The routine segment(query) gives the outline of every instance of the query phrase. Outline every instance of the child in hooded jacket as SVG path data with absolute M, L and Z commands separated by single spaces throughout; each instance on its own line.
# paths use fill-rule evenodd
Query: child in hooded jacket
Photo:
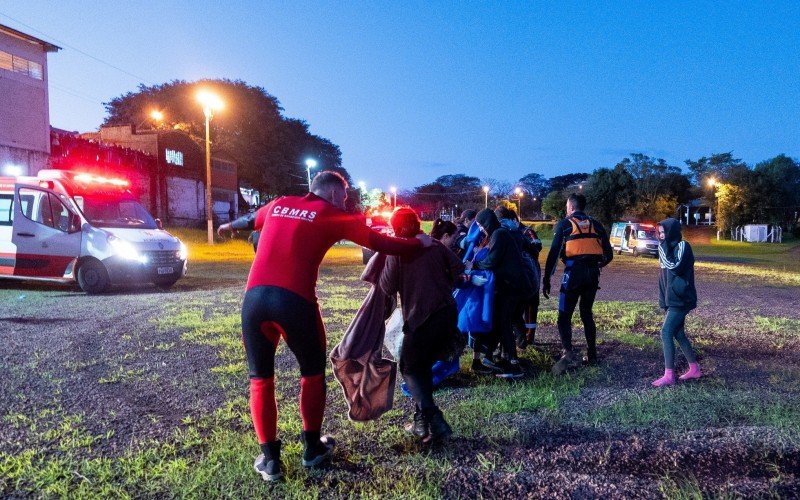
M 687 380 L 700 378 L 702 374 L 693 348 L 685 333 L 685 317 L 697 304 L 697 297 L 694 280 L 694 259 L 691 245 L 682 238 L 680 222 L 672 218 L 659 222 L 658 233 L 660 242 L 659 249 L 660 276 L 659 283 L 659 306 L 667 312 L 662 329 L 662 338 L 665 366 L 664 375 L 651 384 L 657 388 L 676 384 L 674 369 L 675 348 L 673 339 L 677 340 L 683 353 L 689 364 L 689 369 L 679 380 Z

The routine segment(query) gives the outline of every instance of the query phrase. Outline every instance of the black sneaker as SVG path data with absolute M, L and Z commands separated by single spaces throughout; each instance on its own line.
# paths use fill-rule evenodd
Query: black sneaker
M 503 378 L 514 379 L 523 377 L 524 373 L 522 369 L 518 360 L 514 359 L 515 360 L 503 361 L 502 364 L 502 372 L 495 374 L 499 378 Z
M 585 355 L 582 360 L 583 365 L 588 366 L 596 366 L 598 363 L 597 357 L 595 354 L 594 356 L 590 355 Z
M 421 438 L 425 438 L 429 433 L 429 426 L 427 420 L 425 419 L 422 411 L 418 405 L 416 405 L 416 409 L 413 418 L 413 422 L 409 423 L 405 425 L 405 430 L 414 435 Z
M 332 457 L 335 445 L 335 441 L 331 436 L 327 435 L 320 437 L 320 432 L 302 432 L 302 439 L 304 446 L 304 451 L 301 464 L 305 467 L 316 467 Z
M 280 460 L 280 451 L 281 441 L 266 444 L 268 454 L 262 453 L 256 459 L 253 466 L 255 471 L 261 475 L 264 481 L 279 481 L 283 478 L 282 467 Z
M 434 408 L 428 412 L 426 420 L 429 420 L 430 429 L 430 433 L 423 441 L 427 443 L 430 442 L 437 442 L 449 438 L 453 433 L 452 429 L 445 420 L 441 411 L 437 408 Z
M 502 369 L 499 362 L 494 361 L 494 359 L 487 355 L 481 361 L 482 365 L 490 370 L 490 372 L 498 373 L 502 371 Z
M 516 335 L 516 345 L 517 349 L 522 350 L 526 349 L 528 347 L 529 343 L 526 334 L 522 332 L 521 332 Z
M 482 363 L 481 359 L 473 359 L 471 368 L 474 373 L 482 375 L 490 375 L 494 373 L 492 369 Z

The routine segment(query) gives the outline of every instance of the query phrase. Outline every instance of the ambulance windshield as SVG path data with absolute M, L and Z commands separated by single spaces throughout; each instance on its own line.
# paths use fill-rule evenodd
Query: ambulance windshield
M 156 229 L 156 222 L 143 206 L 132 197 L 118 196 L 83 196 L 75 195 L 74 200 L 90 224 L 96 227 L 107 228 Z

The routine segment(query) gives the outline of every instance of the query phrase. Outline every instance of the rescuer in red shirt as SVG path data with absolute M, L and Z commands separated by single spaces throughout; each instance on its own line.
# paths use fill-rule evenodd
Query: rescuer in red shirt
M 330 436 L 320 436 L 325 404 L 324 372 L 327 359 L 325 332 L 316 295 L 316 283 L 320 264 L 328 250 L 338 241 L 346 239 L 380 252 L 393 255 L 414 253 L 420 248 L 431 244 L 430 238 L 423 235 L 417 238 L 390 238 L 368 228 L 361 217 L 344 211 L 347 183 L 338 173 L 326 171 L 315 176 L 308 195 L 280 197 L 259 210 L 256 214 L 252 229 L 262 232 L 248 280 L 242 308 L 242 331 L 249 369 L 251 414 L 262 453 L 256 460 L 254 468 L 267 482 L 282 478 L 280 458 L 281 441 L 277 439 L 277 405 L 275 397 L 274 359 L 279 340 L 283 338 L 299 363 L 301 376 L 300 411 L 303 423 L 302 441 L 304 445 L 303 467 L 315 467 L 331 457 L 335 442 Z

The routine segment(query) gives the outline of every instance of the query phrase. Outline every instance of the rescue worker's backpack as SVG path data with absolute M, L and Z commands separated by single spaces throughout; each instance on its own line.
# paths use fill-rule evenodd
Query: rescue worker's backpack
M 572 226 L 572 231 L 570 235 L 566 237 L 564 248 L 564 258 L 570 258 L 591 256 L 603 259 L 603 252 L 601 238 L 595 227 L 595 223 L 591 218 L 581 219 L 572 217 L 568 219 Z

